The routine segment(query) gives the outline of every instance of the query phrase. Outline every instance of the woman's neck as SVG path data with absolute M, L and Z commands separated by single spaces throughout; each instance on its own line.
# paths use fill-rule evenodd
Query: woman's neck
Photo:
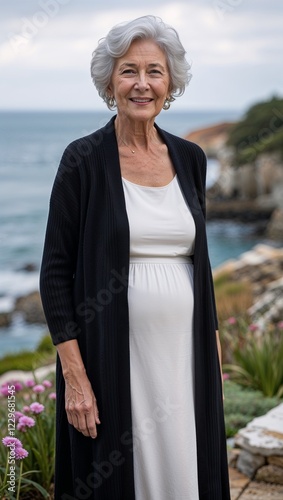
M 121 118 L 118 114 L 115 120 L 115 128 L 118 144 L 122 144 L 126 146 L 133 152 L 137 149 L 141 148 L 145 149 L 149 149 L 153 143 L 158 144 L 160 143 L 157 132 L 154 126 L 154 119 L 150 121 L 142 122 L 144 121 L 131 121 L 127 118 Z

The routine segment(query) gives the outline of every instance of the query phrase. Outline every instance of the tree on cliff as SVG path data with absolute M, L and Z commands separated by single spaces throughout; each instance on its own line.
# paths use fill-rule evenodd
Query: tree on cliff
M 259 155 L 268 152 L 280 152 L 283 160 L 283 100 L 275 96 L 268 101 L 258 103 L 249 108 L 242 120 L 236 123 L 228 132 L 228 138 L 227 145 L 232 146 L 235 150 L 234 161 L 234 165 L 240 165 L 254 162 Z

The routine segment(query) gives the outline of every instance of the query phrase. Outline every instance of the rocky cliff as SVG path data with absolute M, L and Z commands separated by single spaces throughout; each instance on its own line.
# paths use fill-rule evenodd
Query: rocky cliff
M 207 191 L 207 207 L 208 219 L 229 219 L 245 221 L 264 222 L 264 235 L 268 238 L 283 241 L 283 162 L 279 152 L 274 152 L 258 154 L 253 162 L 241 165 L 234 165 L 234 149 L 226 145 L 230 130 L 233 124 L 225 122 L 197 130 L 187 135 L 186 139 L 199 144 L 204 150 L 208 157 L 214 157 L 219 161 L 220 167 L 219 178 L 213 187 Z

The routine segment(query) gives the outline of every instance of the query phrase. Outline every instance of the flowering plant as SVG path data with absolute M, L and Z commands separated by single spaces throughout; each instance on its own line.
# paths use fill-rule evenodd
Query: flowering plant
M 7 499 L 32 498 L 35 490 L 45 498 L 49 498 L 50 487 L 54 479 L 55 417 L 55 404 L 56 394 L 53 388 L 53 381 L 45 380 L 41 383 L 30 379 L 24 384 L 14 381 L 3 384 L 0 388 L 0 421 L 1 428 L 0 433 L 2 440 L 0 444 L 0 470 L 3 475 L 0 479 L 0 497 Z M 7 410 L 9 406 L 9 393 L 12 386 L 15 398 L 14 411 L 9 410 L 7 419 Z M 9 488 L 9 471 L 13 464 L 14 488 Z
M 231 351 L 231 361 L 223 365 L 223 369 L 229 372 L 234 380 L 240 384 L 261 391 L 264 396 L 273 397 L 273 396 L 282 397 L 283 393 L 283 322 L 262 327 L 258 324 L 254 323 L 250 324 L 242 318 L 229 318 L 226 323 L 224 338 L 229 338 L 229 343 Z

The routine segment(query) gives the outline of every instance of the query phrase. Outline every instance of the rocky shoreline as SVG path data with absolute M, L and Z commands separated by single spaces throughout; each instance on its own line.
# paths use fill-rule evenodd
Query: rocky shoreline
M 238 220 L 242 222 L 252 222 L 260 224 L 265 237 L 283 242 L 283 164 L 279 153 L 261 154 L 251 163 L 239 166 L 234 165 L 233 150 L 227 144 L 229 132 L 233 124 L 225 122 L 194 131 L 187 135 L 186 139 L 199 144 L 208 156 L 217 159 L 220 165 L 220 172 L 218 180 L 207 192 L 207 214 L 208 220 L 223 219 Z
M 228 275 L 230 280 L 235 282 L 239 281 L 246 282 L 252 287 L 253 297 L 253 304 L 247 312 L 250 316 L 252 322 L 256 322 L 262 329 L 269 323 L 277 323 L 283 320 L 283 248 L 275 248 L 261 244 L 254 247 L 251 251 L 243 253 L 237 260 L 231 260 L 227 261 L 213 271 L 214 280 L 224 275 Z

